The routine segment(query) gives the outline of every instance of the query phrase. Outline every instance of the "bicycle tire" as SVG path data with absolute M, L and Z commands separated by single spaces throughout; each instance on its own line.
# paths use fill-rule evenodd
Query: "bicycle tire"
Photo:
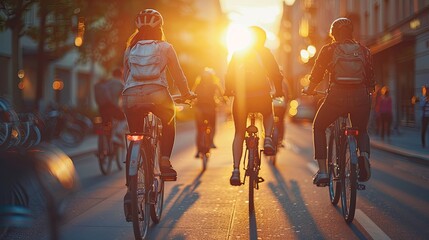
M 160 155 L 161 157 L 160 148 L 160 143 L 158 140 L 155 150 L 153 161 L 153 169 L 153 181 L 152 192 L 154 195 L 153 201 L 154 201 L 150 208 L 152 221 L 156 224 L 160 222 L 162 214 L 163 209 L 164 191 L 164 181 L 161 177 L 160 164 Z
M 111 173 L 112 163 L 112 159 L 114 156 L 110 153 L 109 148 L 109 142 L 107 136 L 103 134 L 102 134 L 98 136 L 98 151 L 97 155 L 100 169 L 103 175 L 108 175 Z
M 355 212 L 356 205 L 357 183 L 357 159 L 351 159 L 353 155 L 356 156 L 356 154 L 352 154 L 351 155 L 352 151 L 356 151 L 356 139 L 352 136 L 348 136 L 345 142 L 344 147 L 343 164 L 341 171 L 342 189 L 341 193 L 342 208 L 342 212 L 344 219 L 347 223 L 351 223 L 353 221 Z
M 338 204 L 340 198 L 341 188 L 340 174 L 339 169 L 338 146 L 337 142 L 338 136 L 336 130 L 332 131 L 332 132 L 329 137 L 328 154 L 328 163 L 329 185 L 329 195 L 331 204 L 335 206 L 336 205 Z
M 279 130 L 277 124 L 280 124 L 276 122 L 274 125 L 272 136 L 273 143 L 275 154 L 273 156 L 269 156 L 269 159 L 272 165 L 275 166 L 277 157 L 276 159 L 278 149 L 279 141 Z
M 246 170 L 249 177 L 249 212 L 254 212 L 254 190 L 256 186 L 257 176 L 256 177 L 255 166 L 255 158 L 256 158 L 258 154 L 255 149 L 249 149 L 248 160 L 248 166 L 247 170 Z
M 143 142 L 139 152 L 137 161 L 138 163 L 137 173 L 134 175 L 129 177 L 129 184 L 131 200 L 131 205 L 133 229 L 134 233 L 135 239 L 145 239 L 147 235 L 150 221 L 150 206 L 147 200 L 147 173 L 145 163 L 148 156 L 145 148 L 146 144 Z M 131 142 L 129 147 L 129 151 L 137 149 L 132 147 L 135 143 L 135 142 Z M 129 156 L 133 156 L 132 152 Z

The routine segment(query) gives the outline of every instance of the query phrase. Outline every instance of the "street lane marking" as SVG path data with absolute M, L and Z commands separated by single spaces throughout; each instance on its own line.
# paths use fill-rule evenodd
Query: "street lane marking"
M 359 209 L 355 209 L 355 219 L 365 230 L 372 238 L 372 239 L 383 240 L 390 240 L 391 238 L 380 229 L 372 220 Z M 307 165 L 311 172 L 315 173 L 318 171 L 318 167 L 316 163 L 317 162 L 308 162 Z
M 373 239 L 382 240 L 390 240 L 391 238 L 380 229 L 372 220 L 359 209 L 356 209 L 355 214 L 355 218 L 359 223 L 367 232 Z
M 309 168 L 311 172 L 316 173 L 318 171 L 318 167 L 315 161 L 313 161 L 308 163 L 307 162 L 307 167 Z

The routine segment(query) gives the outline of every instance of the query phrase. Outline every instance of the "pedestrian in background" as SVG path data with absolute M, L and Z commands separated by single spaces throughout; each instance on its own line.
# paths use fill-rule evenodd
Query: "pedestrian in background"
M 420 103 L 419 106 L 421 107 L 422 111 L 422 120 L 421 125 L 422 123 L 421 130 L 421 143 L 423 148 L 425 148 L 426 144 L 425 143 L 426 135 L 426 131 L 428 127 L 429 123 L 429 97 L 428 86 L 424 85 L 422 87 L 422 96 L 420 97 L 415 97 L 415 95 L 412 99 L 412 103 L 414 104 L 418 102 Z
M 389 140 L 390 139 L 390 135 L 392 119 L 392 99 L 390 95 L 389 89 L 387 86 L 383 86 L 380 91 L 381 95 L 379 99 L 379 105 L 378 103 L 380 118 L 380 129 L 381 139 L 384 140 L 385 134 Z

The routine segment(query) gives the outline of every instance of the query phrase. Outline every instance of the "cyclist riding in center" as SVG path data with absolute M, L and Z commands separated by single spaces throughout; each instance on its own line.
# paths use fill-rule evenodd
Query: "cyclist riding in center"
M 225 95 L 234 97 L 232 109 L 235 131 L 232 149 L 233 155 L 233 171 L 230 180 L 230 184 L 236 186 L 241 185 L 239 167 L 243 151 L 243 144 L 245 136 L 247 117 L 250 112 L 260 112 L 263 116 L 263 124 L 265 132 L 264 147 L 264 151 L 265 155 L 274 155 L 275 151 L 271 137 L 274 123 L 272 99 L 271 94 L 271 86 L 274 85 L 275 89 L 274 97 L 283 97 L 281 82 L 283 78 L 278 65 L 273 55 L 268 48 L 265 47 L 266 34 L 264 30 L 256 25 L 249 28 L 253 41 L 250 47 L 234 53 L 228 67 L 225 82 L 226 86 Z
M 162 28 L 163 24 L 163 18 L 158 11 L 151 9 L 145 9 L 136 16 L 135 22 L 137 30 L 129 37 L 124 56 L 124 77 L 125 85 L 123 93 L 123 101 L 124 111 L 127 119 L 130 132 L 143 132 L 143 116 L 138 108 L 149 103 L 153 103 L 152 112 L 161 119 L 162 125 L 161 152 L 161 159 L 160 166 L 162 175 L 174 178 L 177 176 L 177 172 L 173 169 L 170 160 L 175 138 L 176 123 L 175 116 L 175 106 L 169 91 L 166 73 L 166 69 L 168 68 L 182 96 L 186 99 L 190 99 L 194 98 L 194 94 L 190 92 L 187 80 L 179 63 L 177 55 L 172 45 L 166 41 Z
M 122 73 L 120 68 L 116 68 L 112 74 L 112 78 L 104 78 L 102 79 L 94 85 L 94 93 L 96 102 L 98 106 L 100 115 L 103 123 L 107 123 L 112 121 L 114 119 L 119 121 L 115 129 L 113 129 L 112 136 L 112 141 L 117 144 L 122 146 L 124 144 L 123 139 L 123 134 L 125 133 L 126 125 L 125 116 L 121 108 L 120 103 L 121 96 L 124 86 L 123 82 L 121 81 Z
M 313 179 L 313 184 L 318 185 L 322 185 L 329 182 L 329 177 L 327 173 L 327 145 L 325 129 L 339 117 L 350 112 L 351 123 L 358 129 L 359 133 L 357 140 L 360 152 L 359 161 L 359 181 L 363 182 L 369 180 L 370 176 L 370 165 L 369 161 L 370 153 L 370 145 L 367 127 L 369 119 L 371 103 L 371 94 L 374 90 L 375 83 L 372 62 L 372 57 L 369 49 L 361 45 L 353 39 L 353 26 L 351 20 L 344 18 L 338 18 L 331 23 L 330 34 L 333 42 L 322 47 L 312 69 L 308 88 L 303 89 L 303 94 L 316 95 L 315 88 L 323 79 L 326 70 L 329 74 L 329 85 L 327 94 L 316 115 L 313 124 L 314 158 L 318 161 L 319 169 Z

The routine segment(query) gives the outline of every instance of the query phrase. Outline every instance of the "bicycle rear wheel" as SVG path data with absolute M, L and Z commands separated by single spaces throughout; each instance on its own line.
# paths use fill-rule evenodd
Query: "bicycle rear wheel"
M 336 139 L 336 135 L 333 131 L 329 136 L 328 155 L 328 162 L 329 184 L 329 194 L 330 200 L 333 205 L 337 205 L 338 204 L 341 192 L 341 184 L 339 170 L 339 164 L 338 147 Z
M 148 159 L 148 156 L 145 148 L 146 144 L 142 143 L 143 145 L 140 149 L 140 154 L 137 154 L 138 158 L 137 161 L 138 166 L 137 173 L 129 178 L 129 185 L 131 198 L 131 202 L 132 220 L 135 239 L 145 239 L 148 231 L 150 219 L 150 205 L 147 198 L 147 177 L 148 177 L 145 164 Z M 130 151 L 137 149 L 133 148 L 134 144 L 139 144 L 135 142 L 131 142 L 129 148 Z M 130 153 L 129 156 L 135 156 L 136 154 Z
M 156 224 L 160 222 L 161 217 L 163 209 L 164 189 L 164 182 L 162 178 L 161 179 L 160 164 L 159 165 L 160 157 L 160 145 L 159 141 L 158 141 L 153 160 L 153 181 L 152 192 L 153 196 L 150 211 L 151 211 L 151 215 L 152 221 Z
M 115 156 L 111 154 L 109 150 L 110 146 L 109 145 L 109 141 L 107 136 L 101 133 L 98 137 L 98 151 L 97 155 L 100 169 L 103 175 L 109 175 L 111 171 L 112 159 Z
M 347 223 L 351 223 L 354 218 L 356 204 L 357 182 L 357 159 L 352 159 L 356 154 L 356 141 L 354 137 L 348 136 L 348 138 L 345 142 L 344 151 L 345 151 L 343 164 L 341 176 L 342 182 L 342 192 L 341 196 L 342 200 L 342 213 L 344 218 Z
M 259 157 L 258 156 L 258 152 L 253 149 L 249 149 L 248 166 L 246 172 L 249 178 L 249 212 L 253 212 L 254 210 L 254 191 L 256 187 L 257 181 L 257 176 L 255 167 L 255 158 Z

